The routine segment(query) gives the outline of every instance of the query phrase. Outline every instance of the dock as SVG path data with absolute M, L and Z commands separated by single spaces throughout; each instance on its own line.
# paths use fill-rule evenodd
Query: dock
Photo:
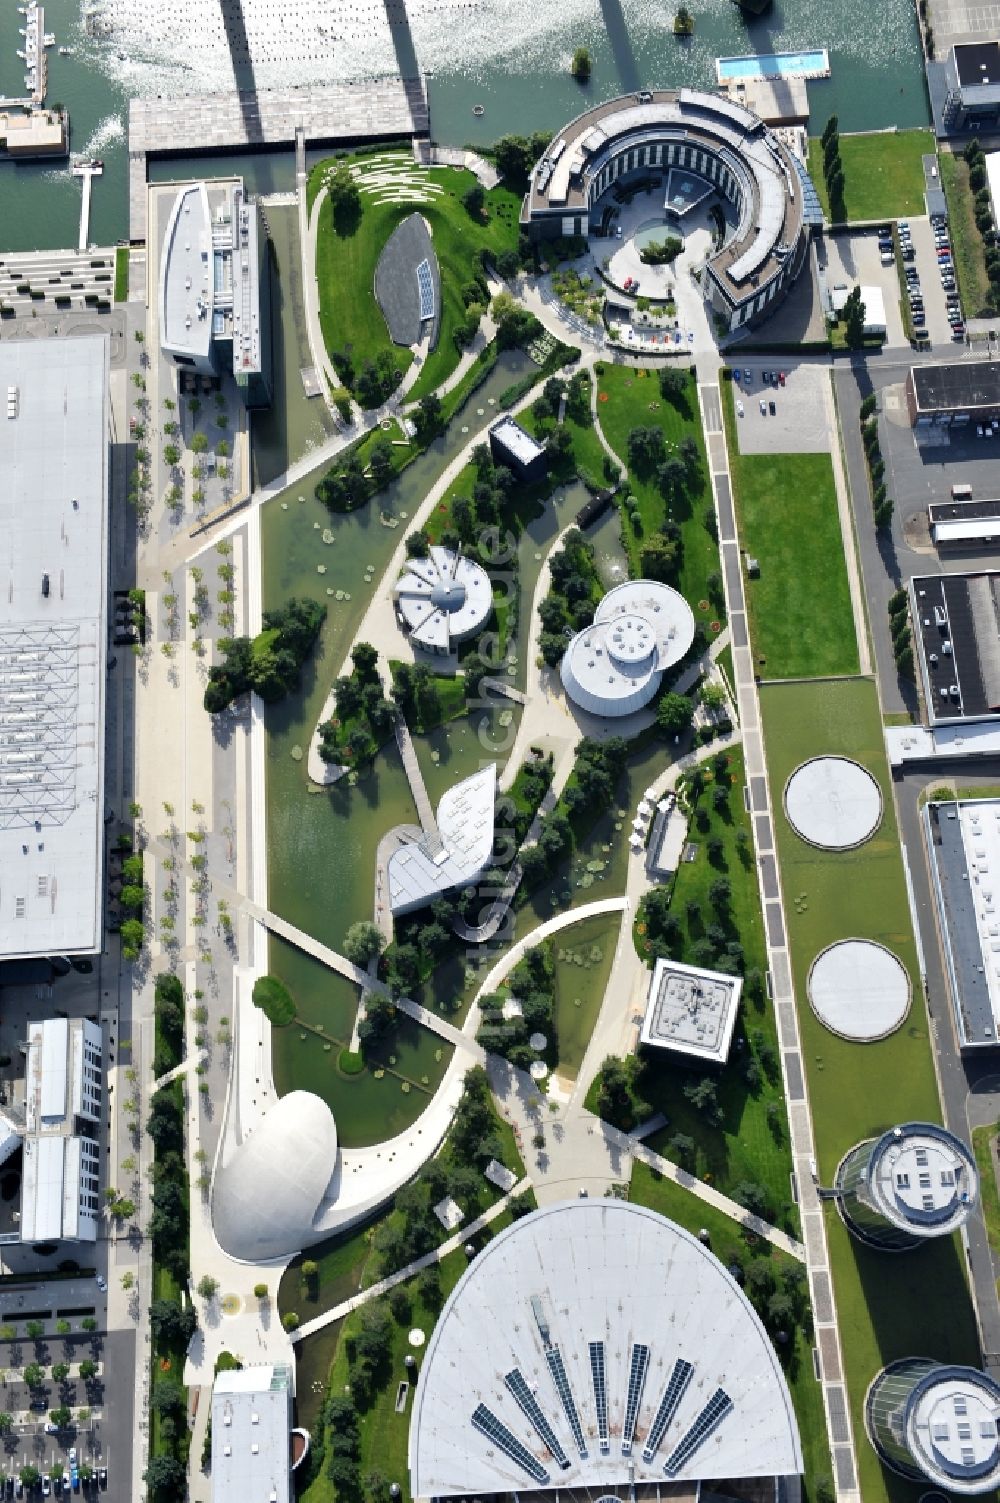
M 78 253 L 86 252 L 89 239 L 89 224 L 93 178 L 103 173 L 103 165 L 92 163 L 84 163 L 71 167 L 72 175 L 82 178 L 82 196 L 78 246 Z
M 358 144 L 366 141 L 405 140 L 429 134 L 429 112 L 422 80 L 396 77 L 380 80 L 260 91 L 255 94 L 235 92 L 167 99 L 131 99 L 128 126 L 130 234 L 132 241 L 145 241 L 147 231 L 146 160 L 151 157 L 294 147 L 300 132 L 304 145 Z

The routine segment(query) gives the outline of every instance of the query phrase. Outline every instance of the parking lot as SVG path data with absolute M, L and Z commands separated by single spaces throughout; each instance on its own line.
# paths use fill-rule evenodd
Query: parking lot
M 924 302 L 927 331 L 933 347 L 945 346 L 950 354 L 959 346 L 952 338 L 952 328 L 947 315 L 946 295 L 944 290 L 936 252 L 933 227 L 926 216 L 908 220 L 914 256 L 912 260 L 903 264 L 916 269 Z
M 829 293 L 839 286 L 850 288 L 856 285 L 875 285 L 881 289 L 885 301 L 887 345 L 907 344 L 899 304 L 905 293 L 900 281 L 895 261 L 882 265 L 877 230 L 868 231 L 827 236 L 824 241 L 825 273 Z M 948 317 L 945 294 L 940 276 L 932 226 L 926 215 L 907 219 L 914 255 L 903 266 L 915 269 L 923 302 L 927 330 L 932 346 L 951 353 L 956 347 Z
M 734 376 L 733 391 L 737 414 L 737 432 L 740 452 L 746 454 L 828 452 L 830 445 L 826 399 L 829 388 L 829 377 L 826 368 L 812 365 L 778 367 L 754 361 L 739 366 L 739 383 Z M 770 382 L 764 379 L 765 371 L 770 373 Z

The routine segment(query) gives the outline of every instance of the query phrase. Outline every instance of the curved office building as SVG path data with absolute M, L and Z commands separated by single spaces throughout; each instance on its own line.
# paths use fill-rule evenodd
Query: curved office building
M 929 1239 L 950 1234 L 964 1225 L 978 1199 L 978 1175 L 974 1159 L 965 1144 L 946 1129 L 935 1124 L 916 1122 L 897 1126 L 876 1139 L 866 1140 L 848 1152 L 838 1167 L 835 1182 L 839 1207 L 850 1230 L 862 1241 L 888 1250 L 904 1250 Z
M 575 635 L 566 647 L 560 669 L 563 686 L 570 699 L 583 710 L 605 717 L 621 717 L 640 710 L 656 695 L 664 672 L 684 657 L 694 640 L 695 621 L 686 599 L 677 591 L 661 582 L 641 579 L 617 585 L 602 598 L 592 624 Z
M 705 266 L 705 298 L 729 330 L 758 322 L 769 314 L 791 284 L 805 261 L 810 226 L 823 222 L 814 191 L 805 170 L 779 138 L 751 111 L 721 96 L 691 89 L 649 91 L 614 99 L 586 111 L 561 130 L 536 167 L 522 210 L 522 225 L 534 239 L 587 234 L 600 219 L 603 198 L 620 184 L 634 191 L 646 184 L 663 185 L 672 168 L 719 194 L 732 207 L 737 225 L 728 227 L 723 244 L 710 255 Z
M 869 1389 L 865 1407 L 865 1425 L 871 1443 L 886 1466 L 912 1480 L 931 1483 L 951 1494 L 974 1496 L 995 1490 L 1000 1484 L 1000 1387 L 991 1376 L 972 1368 L 939 1364 L 927 1358 L 910 1357 L 893 1363 L 879 1373 Z

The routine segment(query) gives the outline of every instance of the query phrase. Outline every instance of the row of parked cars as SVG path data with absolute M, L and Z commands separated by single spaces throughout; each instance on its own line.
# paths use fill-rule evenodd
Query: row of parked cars
M 941 215 L 932 215 L 931 221 L 938 271 L 946 301 L 947 314 L 953 339 L 960 340 L 965 337 L 965 327 L 957 287 L 952 253 L 946 219 Z M 912 322 L 919 340 L 926 340 L 926 314 L 919 274 L 913 263 L 915 256 L 908 220 L 899 220 L 896 227 L 902 259 L 906 263 L 904 272 Z M 888 225 L 879 229 L 879 245 L 883 264 L 889 264 L 894 258 L 892 231 Z
M 52 1477 L 48 1472 L 40 1475 L 37 1482 L 26 1487 L 20 1476 L 9 1474 L 0 1480 L 0 1496 L 9 1499 L 27 1497 L 50 1497 L 82 1492 L 90 1494 L 107 1489 L 108 1481 L 107 1468 L 95 1468 L 87 1478 L 81 1477 L 75 1456 L 71 1450 L 70 1464 L 60 1476 Z

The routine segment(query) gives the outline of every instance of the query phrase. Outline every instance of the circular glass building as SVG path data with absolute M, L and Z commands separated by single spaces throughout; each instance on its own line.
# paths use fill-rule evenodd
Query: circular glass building
M 965 1144 L 942 1126 L 915 1121 L 895 1127 L 878 1138 L 866 1140 L 848 1152 L 838 1167 L 835 1183 L 839 1207 L 849 1229 L 861 1240 L 878 1247 L 900 1250 L 913 1247 L 928 1239 L 949 1234 L 964 1225 L 978 1198 L 978 1175 L 974 1159 Z
M 893 1363 L 879 1373 L 869 1388 L 865 1408 L 865 1423 L 869 1439 L 886 1467 L 918 1482 L 928 1481 L 955 1495 L 973 1496 L 994 1490 L 1000 1483 L 1000 1387 L 993 1378 L 972 1368 L 938 1364 L 927 1358 L 910 1357 Z
M 568 697 L 583 710 L 605 717 L 622 717 L 643 708 L 657 693 L 664 671 L 683 658 L 692 644 L 695 626 L 693 614 L 683 595 L 659 581 L 635 580 L 616 586 L 603 597 L 591 625 L 572 638 L 563 656 L 560 673 Z

